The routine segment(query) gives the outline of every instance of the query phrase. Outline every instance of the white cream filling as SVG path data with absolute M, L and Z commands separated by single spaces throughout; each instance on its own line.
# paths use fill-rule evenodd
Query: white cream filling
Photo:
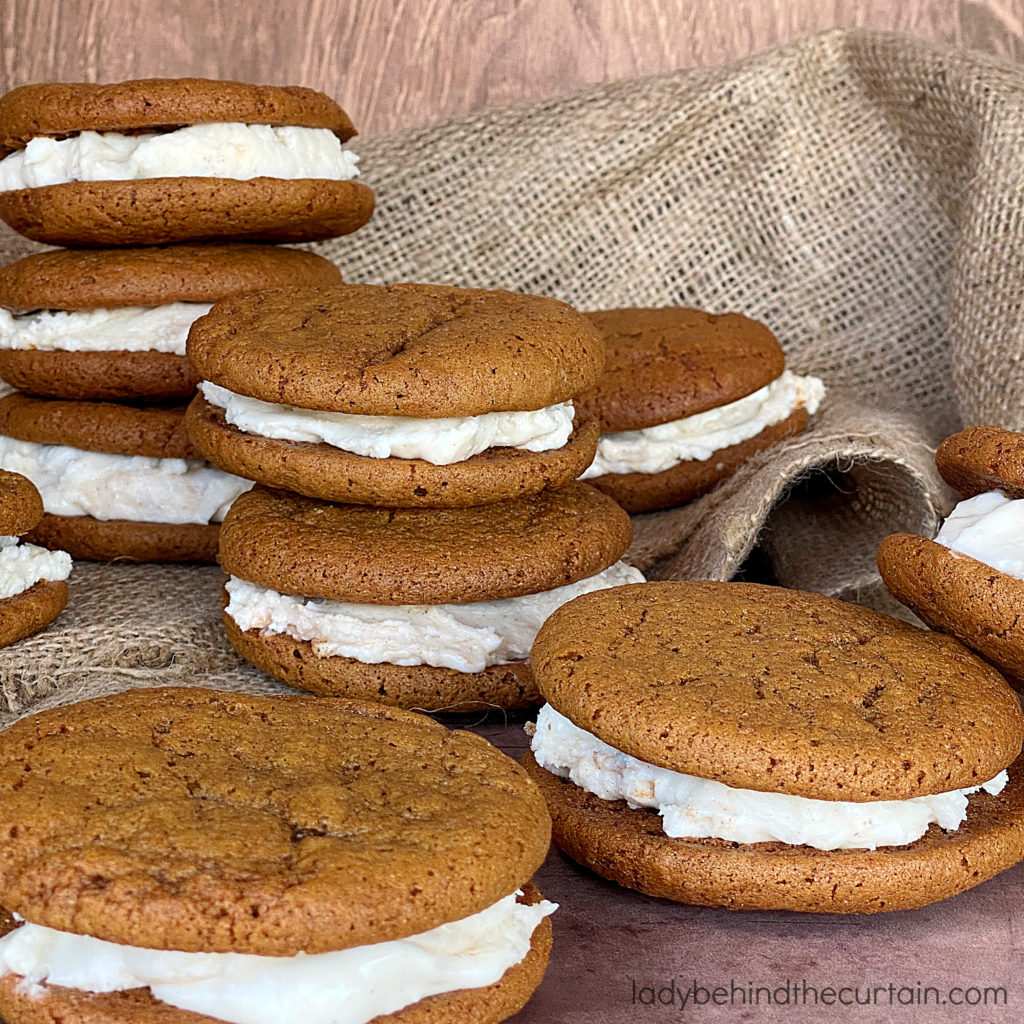
M 1007 575 L 1024 581 L 1024 499 L 1010 499 L 999 490 L 982 493 L 958 503 L 943 524 L 935 538 L 935 542 L 976 559 Z
M 207 401 L 224 411 L 225 421 L 243 432 L 282 440 L 323 443 L 354 454 L 376 458 L 421 459 L 438 466 L 461 462 L 492 447 L 507 447 L 539 452 L 560 449 L 572 435 L 574 410 L 571 401 L 533 411 L 494 412 L 474 416 L 430 418 L 360 415 L 320 411 L 267 402 L 238 394 L 208 381 L 199 386 Z
M 858 802 L 826 800 L 734 788 L 722 783 L 661 768 L 627 755 L 582 729 L 547 704 L 540 709 L 531 748 L 539 765 L 607 801 L 624 800 L 633 808 L 652 808 L 661 815 L 663 830 L 668 837 L 715 838 L 744 844 L 774 841 L 826 850 L 904 846 L 922 837 L 932 822 L 947 830 L 956 830 L 966 818 L 968 795 L 981 789 L 997 795 L 1009 781 L 1005 770 L 980 786 L 902 800 Z
M 0 601 L 23 593 L 42 581 L 52 582 L 67 580 L 73 567 L 71 557 L 66 552 L 58 550 L 51 551 L 35 545 L 20 542 L 18 537 L 0 536 Z
M 0 309 L 0 349 L 38 351 L 102 352 L 127 351 L 154 351 L 185 356 L 188 333 L 192 323 L 213 308 L 209 303 L 176 302 L 154 307 L 103 308 L 68 311 L 41 311 L 15 317 L 8 310 Z
M 825 385 L 817 377 L 797 375 L 788 370 L 768 385 L 737 401 L 691 416 L 639 430 L 610 433 L 601 436 L 595 460 L 579 479 L 585 480 L 608 474 L 659 473 L 685 461 L 707 461 L 718 451 L 755 437 L 768 427 L 780 422 L 803 406 L 811 416 L 816 412 L 826 393 Z
M 582 594 L 629 583 L 644 582 L 643 573 L 621 561 L 590 577 L 549 591 L 517 597 L 461 604 L 392 606 L 341 602 L 282 594 L 234 577 L 226 584 L 230 600 L 226 610 L 241 630 L 258 630 L 264 635 L 286 634 L 297 640 L 310 641 L 317 657 L 340 656 L 371 664 L 382 663 L 409 666 L 425 664 L 470 673 L 479 672 L 491 665 L 526 660 L 540 626 L 560 606 Z
M 194 176 L 245 180 L 255 178 L 348 180 L 358 175 L 356 154 L 343 148 L 340 139 L 328 129 L 234 123 L 210 123 L 189 126 L 166 132 L 126 135 L 115 132 L 84 131 L 64 140 L 36 136 L 23 148 L 0 160 L 0 191 L 49 186 L 79 181 L 87 182 Z
M 205 524 L 221 522 L 234 499 L 252 487 L 252 482 L 224 472 L 199 459 L 168 459 L 87 451 L 67 446 L 41 444 L 0 436 L 0 469 L 25 475 L 39 490 L 47 513 L 63 516 L 88 516 L 101 520 L 118 519 L 169 524 Z
M 176 1007 L 233 1024 L 363 1024 L 432 995 L 491 985 L 527 956 L 535 928 L 558 907 L 546 900 L 533 905 L 518 904 L 515 893 L 474 915 L 406 938 L 332 952 L 279 957 L 232 953 L 195 953 L 137 948 L 25 923 L 0 940 L 0 974 L 22 975 L 30 993 L 45 995 L 42 983 L 96 993 L 148 987 L 156 999 Z

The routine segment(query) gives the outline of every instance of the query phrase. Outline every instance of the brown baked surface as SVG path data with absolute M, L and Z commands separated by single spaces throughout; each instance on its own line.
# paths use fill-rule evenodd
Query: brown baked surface
M 47 513 L 35 528 L 25 535 L 26 540 L 48 548 L 65 550 L 76 560 L 176 563 L 182 562 L 216 564 L 220 524 L 172 524 L 141 522 L 126 520 L 100 520 L 87 516 L 60 516 Z
M 704 582 L 659 582 L 625 586 L 584 595 L 555 611 L 542 627 L 532 648 L 531 664 L 540 693 L 562 714 L 617 749 L 649 763 L 746 789 L 844 801 L 899 800 L 982 784 L 1017 758 L 1024 740 L 1024 715 L 1016 695 L 995 670 L 954 640 L 868 609 L 821 595 L 753 584 Z
M 602 433 L 637 430 L 687 417 L 739 400 L 767 385 L 784 373 L 784 354 L 775 336 L 765 325 L 736 313 L 717 315 L 691 308 L 666 307 L 599 311 L 585 314 L 605 336 L 607 351 L 606 370 L 595 388 L 579 398 L 578 406 L 598 418 Z
M 514 597 L 555 589 L 598 573 L 618 560 L 630 545 L 633 530 L 629 517 L 610 499 L 585 484 L 573 482 L 555 491 L 545 491 L 504 503 L 457 509 L 392 509 L 332 504 L 258 486 L 237 498 L 222 526 L 220 562 L 225 572 L 282 592 L 348 602 L 396 605 L 464 603 Z
M 889 591 L 932 628 L 954 636 L 995 666 L 1019 691 L 1024 689 L 1024 582 L 999 571 L 978 560 L 921 537 L 898 533 L 883 539 L 878 551 L 879 572 Z
M 65 137 L 87 130 L 136 134 L 141 130 L 160 131 L 198 123 L 222 122 L 327 128 L 344 141 L 357 134 L 346 112 L 331 98 L 316 90 L 297 86 L 273 86 L 197 78 L 152 78 L 105 84 L 56 82 L 38 83 L 15 88 L 0 98 L 0 157 L 23 147 L 35 136 Z
M 54 986 L 48 986 L 44 997 L 36 999 L 19 990 L 20 978 L 14 974 L 0 978 L 0 1013 L 16 1024 L 223 1024 L 216 1019 L 176 1008 L 153 998 L 148 989 L 96 995 Z M 527 1001 L 539 985 L 545 972 L 552 942 L 551 918 L 545 918 L 534 931 L 530 949 L 523 960 L 509 969 L 497 982 L 484 988 L 466 989 L 429 997 L 392 1014 L 376 1017 L 371 1024 L 496 1024 L 517 1012 Z M 543 898 L 531 882 L 523 886 L 523 901 L 534 903 Z
M 676 507 L 710 491 L 713 487 L 736 471 L 752 455 L 782 440 L 803 432 L 808 422 L 807 409 L 799 408 L 784 420 L 767 427 L 753 438 L 717 451 L 710 460 L 687 460 L 659 473 L 606 474 L 586 481 L 616 500 L 627 512 L 638 513 Z
M 271 402 L 342 413 L 418 417 L 468 416 L 498 411 L 536 410 L 571 399 L 596 383 L 605 361 L 602 337 L 586 318 L 558 300 L 510 292 L 416 284 L 379 285 L 341 285 L 323 289 L 282 289 L 233 298 L 222 303 L 190 331 L 188 354 L 202 377 L 235 392 Z
M 65 581 L 41 581 L 25 592 L 0 601 L 0 647 L 7 646 L 44 628 L 56 619 L 67 604 L 68 592 Z
M 306 242 L 336 237 L 357 230 L 371 218 L 375 199 L 372 189 L 354 180 L 252 178 L 248 180 L 205 177 L 179 177 L 121 181 L 75 182 L 0 193 L 0 218 L 14 230 L 31 239 L 53 245 L 77 247 L 104 247 L 161 245 L 180 242 L 223 241 Z
M 515 709 L 533 707 L 541 702 L 527 662 L 508 663 L 492 666 L 479 673 L 464 673 L 456 670 L 429 666 L 400 666 L 386 663 L 368 664 L 350 658 L 317 656 L 309 642 L 297 640 L 285 634 L 263 636 L 256 630 L 243 631 L 225 612 L 223 619 L 228 640 L 239 654 L 262 671 L 297 689 L 329 697 L 342 697 L 366 700 L 422 711 L 478 711 L 490 708 Z
M 0 433 L 20 440 L 37 443 L 65 445 L 92 451 L 165 458 L 198 458 L 185 428 L 183 406 L 156 406 L 148 407 L 109 402 L 70 401 L 36 397 L 15 393 L 0 399 Z
M 283 955 L 329 951 L 405 937 L 478 912 L 527 883 L 547 852 L 551 827 L 543 800 L 521 766 L 475 734 L 447 729 L 421 715 L 369 703 L 311 697 L 262 697 L 185 687 L 130 691 L 28 716 L 0 735 L 0 814 L 6 838 L 0 849 L 0 884 L 4 908 L 38 924 L 145 948 Z
M 995 426 L 979 426 L 966 429 L 948 437 L 940 444 L 936 454 L 936 466 L 946 482 L 966 499 L 987 491 L 999 489 L 1014 499 L 1024 498 L 1024 435 Z
M 1024 858 L 1024 756 L 1009 767 L 1010 782 L 999 796 L 981 793 L 970 796 L 967 819 L 958 831 L 946 833 L 934 825 L 917 841 L 905 847 L 827 851 L 776 843 L 740 844 L 711 839 L 695 840 L 665 837 L 656 811 L 630 809 L 624 801 L 607 802 L 540 768 L 528 752 L 522 761 L 544 795 L 553 817 L 553 839 L 568 855 L 601 876 L 651 895 L 686 903 L 752 910 L 781 910 L 823 913 L 869 913 L 917 908 L 976 886 Z
M 223 412 L 198 394 L 189 407 L 185 419 L 195 446 L 209 461 L 227 471 L 266 485 L 329 501 L 389 507 L 428 508 L 460 507 L 489 504 L 564 486 L 577 478 L 593 460 L 599 438 L 595 422 L 577 417 L 575 429 L 568 442 L 560 449 L 535 453 L 520 449 L 492 448 L 464 461 L 440 466 L 416 459 L 376 458 L 352 454 L 326 444 L 279 440 L 245 433 L 226 423 Z
M 71 310 L 161 305 L 176 302 L 212 303 L 231 294 L 265 288 L 304 285 L 325 286 L 341 282 L 340 270 L 328 260 L 311 252 L 285 247 L 243 243 L 232 245 L 190 245 L 102 250 L 56 250 L 32 254 L 0 268 L 0 306 L 18 314 L 39 310 Z
M 21 474 L 0 470 L 0 536 L 20 536 L 34 527 L 43 516 L 43 504 L 39 492 L 31 481 Z

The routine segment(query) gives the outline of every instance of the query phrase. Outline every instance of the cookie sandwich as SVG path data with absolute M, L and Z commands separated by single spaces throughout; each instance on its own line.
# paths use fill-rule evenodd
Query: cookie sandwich
M 1024 716 L 1016 696 L 998 672 L 950 637 L 926 631 L 874 611 L 815 594 L 749 584 L 664 582 L 623 587 L 581 597 L 556 611 L 539 632 L 530 657 L 537 685 L 545 698 L 525 765 L 544 793 L 553 817 L 553 838 L 570 856 L 605 877 L 649 894 L 691 904 L 828 913 L 869 913 L 919 907 L 977 885 L 1024 858 Z
M 878 550 L 878 567 L 883 580 L 892 594 L 934 629 L 954 635 L 998 668 L 1017 689 L 1024 690 L 1024 459 L 1024 435 L 993 426 L 969 428 L 946 439 L 938 448 L 935 462 L 942 476 L 962 497 L 933 539 L 899 533 L 884 539 Z
M 43 517 L 43 504 L 38 492 L 28 479 L 17 474 L 0 471 L 0 646 L 6 646 L 42 629 L 55 620 L 67 603 L 68 593 L 66 581 L 72 569 L 71 557 L 65 551 L 52 551 L 18 540 L 22 535 L 31 531 Z
M 565 485 L 583 472 L 593 457 L 597 442 L 597 425 L 574 410 L 573 399 L 596 383 L 605 358 L 602 337 L 586 318 L 557 300 L 513 293 L 415 284 L 387 285 L 340 285 L 329 288 L 279 289 L 228 298 L 191 326 L 187 351 L 203 382 L 187 416 L 190 433 L 203 456 L 226 471 L 274 487 L 330 501 L 391 507 L 457 507 L 487 504 Z
M 555 909 L 530 882 L 546 854 L 551 826 L 542 799 L 522 768 L 477 735 L 448 730 L 423 716 L 370 704 L 299 697 L 260 697 L 183 687 L 131 692 L 31 715 L 0 735 L 0 933 L 0 1014 L 8 1024 L 50 1021 L 150 1024 L 418 1024 L 429 1021 L 491 1024 L 512 1015 L 526 1002 L 543 977 L 551 942 L 550 915 Z
M 538 628 L 553 610 L 579 594 L 644 579 L 640 572 L 620 560 L 633 537 L 629 516 L 610 499 L 585 484 L 576 484 L 498 504 L 462 509 L 389 509 L 333 504 L 257 487 L 234 502 L 222 526 L 219 560 L 228 577 L 224 618 L 228 639 L 244 658 L 291 686 L 320 694 L 357 697 L 424 710 L 470 710 L 484 706 L 515 708 L 537 704 L 538 694 L 526 660 Z
M 0 218 L 26 237 L 55 245 L 104 247 L 221 239 L 287 242 L 330 238 L 357 230 L 372 216 L 373 190 L 357 182 L 357 157 L 343 145 L 357 133 L 346 112 L 325 94 L 306 88 L 187 78 L 138 80 L 104 85 L 54 82 L 22 86 L 0 97 Z
M 705 493 L 755 453 L 803 430 L 826 394 L 821 380 L 787 371 L 783 351 L 773 333 L 761 323 L 737 314 L 713 315 L 696 309 L 672 308 L 618 309 L 586 314 L 606 337 L 607 365 L 597 387 L 577 400 L 577 407 L 598 420 L 601 436 L 596 457 L 582 477 L 613 497 L 631 513 L 674 507 Z
M 199 382 L 184 353 L 190 323 L 210 310 L 213 303 L 233 293 L 283 285 L 339 283 L 342 277 L 334 264 L 314 254 L 290 248 L 250 244 L 202 245 L 103 250 L 58 250 L 35 254 L 0 268 L 0 377 L 24 392 L 51 397 L 93 400 L 191 398 Z
M 0 469 L 20 473 L 30 479 L 41 493 L 45 514 L 27 536 L 35 544 L 67 550 L 74 558 L 104 560 L 125 559 L 148 562 L 215 561 L 219 526 L 232 500 L 252 485 L 204 463 L 191 444 L 184 427 L 184 409 L 180 406 L 138 406 L 126 403 L 73 401 L 32 397 L 17 393 L 0 398 Z

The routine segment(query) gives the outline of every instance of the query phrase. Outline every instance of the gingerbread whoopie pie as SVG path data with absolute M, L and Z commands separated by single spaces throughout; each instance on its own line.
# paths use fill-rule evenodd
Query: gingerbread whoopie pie
M 68 593 L 66 582 L 72 567 L 71 557 L 64 551 L 46 549 L 18 540 L 21 536 L 30 532 L 43 518 L 43 503 L 37 490 L 25 476 L 0 470 L 0 646 L 6 646 L 42 629 L 55 620 L 67 603 Z
M 554 839 L 570 856 L 605 877 L 649 894 L 691 904 L 828 913 L 870 913 L 919 907 L 977 885 L 1024 858 L 1024 717 L 1017 697 L 998 672 L 952 638 L 822 595 L 740 583 L 668 582 L 621 587 L 583 596 L 557 610 L 540 630 L 530 656 L 535 679 L 545 699 L 524 764 L 543 792 L 552 814 Z
M 339 283 L 342 275 L 332 263 L 316 254 L 290 248 L 250 244 L 201 245 L 101 250 L 60 250 L 37 253 L 0 268 L 0 377 L 24 393 L 68 399 L 109 400 L 152 398 L 192 398 L 199 380 L 184 353 L 190 323 L 210 310 L 214 302 L 234 293 L 276 286 Z
M 604 335 L 607 351 L 606 370 L 595 388 L 576 400 L 577 408 L 597 419 L 601 434 L 596 458 L 582 478 L 613 497 L 631 513 L 675 507 L 705 493 L 756 452 L 803 431 L 824 397 L 825 389 L 819 378 L 797 375 L 785 368 L 784 352 L 772 332 L 761 323 L 737 314 L 715 315 L 695 309 L 668 307 L 640 309 L 616 309 L 585 314 Z
M 1017 689 L 1024 691 L 1024 435 L 993 426 L 972 427 L 949 437 L 937 448 L 936 464 L 945 481 L 963 496 L 944 522 L 934 539 L 898 533 L 884 539 L 878 550 L 878 569 L 890 592 L 932 628 L 953 635 L 997 667 Z
M 551 823 L 536 787 L 519 765 L 476 734 L 447 729 L 425 717 L 375 704 L 304 697 L 262 697 L 193 688 L 131 691 L 29 716 L 0 735 L 0 1016 L 9 1024 L 214 1024 L 403 1024 L 499 1022 L 524 1005 L 544 975 L 551 942 L 550 915 L 555 909 L 530 882 L 547 853 Z
M 138 406 L 126 403 L 73 401 L 32 397 L 16 393 L 0 398 L 0 469 L 24 474 L 41 492 L 45 515 L 26 537 L 35 543 L 68 551 L 75 558 L 106 561 L 120 559 L 144 562 L 215 562 L 219 524 L 232 501 L 252 484 L 207 465 L 193 448 L 184 427 L 183 406 Z
M 186 78 L 137 80 L 111 84 L 50 82 L 18 87 L 0 98 L 0 218 L 21 234 L 49 244 L 84 247 L 132 246 L 203 240 L 309 241 L 347 234 L 366 224 L 375 206 L 373 190 L 355 181 L 357 157 L 343 145 L 357 133 L 345 111 L 324 94 L 305 88 Z
M 269 290 L 226 299 L 192 325 L 186 349 L 203 382 L 188 414 L 189 431 L 202 455 L 228 472 L 274 487 L 329 501 L 390 507 L 459 507 L 487 504 L 566 485 L 587 468 L 597 447 L 597 424 L 575 412 L 572 399 L 596 383 L 605 358 L 602 337 L 586 318 L 558 300 L 514 293 L 417 284 Z
M 551 611 L 580 594 L 644 579 L 640 571 L 620 561 L 632 538 L 629 516 L 609 498 L 585 484 L 574 483 L 560 489 L 482 507 L 447 509 L 391 509 L 334 504 L 257 487 L 234 502 L 221 529 L 219 561 L 228 575 L 224 621 L 230 643 L 249 661 L 290 686 L 320 694 L 364 698 L 421 710 L 471 710 L 482 705 L 512 709 L 536 704 L 539 698 L 526 660 L 536 632 Z

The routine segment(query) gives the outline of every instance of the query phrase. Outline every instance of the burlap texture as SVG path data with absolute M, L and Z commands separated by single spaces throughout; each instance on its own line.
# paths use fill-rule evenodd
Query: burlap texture
M 790 367 L 823 376 L 832 391 L 809 433 L 755 459 L 714 493 L 684 509 L 638 517 L 634 561 L 656 578 L 731 578 L 757 543 L 778 582 L 880 603 L 874 546 L 889 531 L 931 531 L 951 499 L 931 463 L 936 442 L 965 422 L 1024 427 L 1021 295 L 1024 291 L 1024 81 L 1020 69 L 987 57 L 938 49 L 908 37 L 859 32 L 830 32 L 722 69 L 688 71 L 596 87 L 571 97 L 485 113 L 359 142 L 365 180 L 378 189 L 378 213 L 358 234 L 319 246 L 353 282 L 410 280 L 517 289 L 557 296 L 583 309 L 633 305 L 683 304 L 745 312 L 772 325 L 787 350 Z M 126 685 L 177 681 L 247 687 L 267 685 L 226 648 L 217 620 L 219 579 L 215 569 L 78 567 L 69 610 L 56 628 L 0 654 L 0 681 L 8 714 Z M 5 236 L 9 257 L 31 250 L 30 244 Z

